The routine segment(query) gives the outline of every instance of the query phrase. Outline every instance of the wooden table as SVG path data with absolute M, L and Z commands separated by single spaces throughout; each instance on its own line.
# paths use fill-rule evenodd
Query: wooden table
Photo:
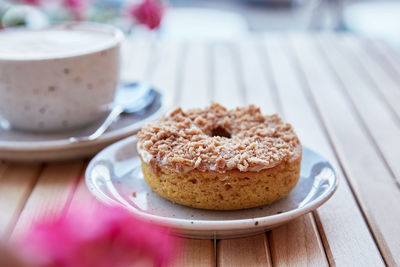
M 348 35 L 317 35 L 289 34 L 280 35 L 256 36 L 230 42 L 162 42 L 153 45 L 137 40 L 125 46 L 123 77 L 149 80 L 161 89 L 167 97 L 167 103 L 185 108 L 209 105 L 211 100 L 231 107 L 253 103 L 260 106 L 265 114 L 277 112 L 293 124 L 303 143 L 327 157 L 335 167 L 340 180 L 340 186 L 331 200 L 317 210 L 269 232 L 252 237 L 228 240 L 185 240 L 186 245 L 174 266 L 244 266 L 325 266 L 329 265 L 346 266 L 367 266 L 400 265 L 400 62 L 400 56 L 381 42 L 360 40 Z M 88 194 L 82 177 L 88 160 L 79 160 L 75 162 L 34 164 L 2 163 L 0 167 L 0 235 L 6 238 L 13 238 L 30 227 L 31 222 L 40 216 L 57 216 L 83 201 L 96 205 L 96 201 Z

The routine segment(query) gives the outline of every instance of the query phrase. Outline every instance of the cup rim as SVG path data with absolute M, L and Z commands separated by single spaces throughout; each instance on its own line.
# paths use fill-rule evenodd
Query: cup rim
M 113 41 L 107 42 L 103 45 L 92 48 L 83 49 L 79 51 L 62 53 L 59 55 L 51 55 L 49 56 L 45 55 L 38 57 L 15 57 L 4 55 L 0 55 L 0 61 L 14 61 L 18 62 L 31 61 L 42 61 L 59 59 L 80 57 L 81 56 L 88 55 L 107 50 L 116 46 L 120 44 L 124 39 L 124 35 L 122 31 L 118 28 L 112 25 L 94 22 L 77 22 L 74 21 L 70 22 L 66 22 L 54 24 L 47 27 L 37 29 L 17 28 L 11 28 L 3 29 L 2 32 L 27 31 L 38 31 L 50 29 L 71 29 L 75 27 L 82 30 L 95 30 L 103 32 L 107 32 L 113 35 Z M 1 30 L 0 33 L 1 36 Z

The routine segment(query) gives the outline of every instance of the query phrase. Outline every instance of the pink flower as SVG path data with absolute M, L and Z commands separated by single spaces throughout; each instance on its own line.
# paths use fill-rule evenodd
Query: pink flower
M 129 11 L 130 16 L 138 22 L 138 23 L 146 25 L 148 28 L 152 30 L 159 27 L 164 11 L 164 7 L 160 1 L 158 0 L 144 0 L 143 2 L 139 4 L 132 7 Z
M 70 10 L 76 20 L 83 20 L 85 16 L 86 11 L 88 6 L 87 0 L 63 0 L 63 5 Z M 24 0 L 27 1 L 40 1 L 38 0 Z
M 165 228 L 150 224 L 135 217 L 125 209 L 114 207 L 101 207 L 95 212 L 87 212 L 85 208 L 71 212 L 68 216 L 57 219 L 51 222 L 43 222 L 35 225 L 22 241 L 21 246 L 25 256 L 32 262 L 40 266 L 53 267 L 101 267 L 150 266 L 161 266 L 167 263 L 174 254 L 176 247 L 175 239 L 170 236 Z

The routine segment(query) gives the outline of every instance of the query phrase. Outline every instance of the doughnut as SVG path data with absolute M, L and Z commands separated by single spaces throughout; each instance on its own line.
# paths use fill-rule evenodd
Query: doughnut
M 175 203 L 196 208 L 214 210 L 235 210 L 261 206 L 269 204 L 287 195 L 299 181 L 302 152 L 302 146 L 291 125 L 283 122 L 278 115 L 263 116 L 259 108 L 253 105 L 229 110 L 218 104 L 213 104 L 205 109 L 193 109 L 185 111 L 179 108 L 164 116 L 157 122 L 149 123 L 138 132 L 137 137 L 138 141 L 137 148 L 140 159 L 144 179 L 152 190 L 161 196 Z

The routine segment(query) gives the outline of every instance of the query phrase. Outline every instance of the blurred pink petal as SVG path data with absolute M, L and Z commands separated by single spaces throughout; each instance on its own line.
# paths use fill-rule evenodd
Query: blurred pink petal
M 82 20 L 85 18 L 85 14 L 87 10 L 88 6 L 87 0 L 63 0 L 63 5 L 70 10 L 76 20 Z M 29 0 L 32 1 L 36 1 L 34 0 Z M 37 1 L 39 0 L 35 0 Z
M 145 25 L 150 29 L 152 30 L 159 27 L 164 11 L 164 7 L 162 3 L 158 0 L 144 0 L 143 2 L 139 4 L 132 7 L 129 11 L 130 16 L 134 19 L 139 23 Z
M 163 266 L 170 260 L 176 250 L 175 239 L 169 235 L 167 229 L 153 225 L 138 219 L 129 212 L 121 208 L 113 207 L 102 207 L 90 217 L 84 208 L 71 212 L 68 216 L 49 222 L 36 224 L 23 240 L 22 249 L 27 257 L 33 262 L 43 266 L 78 267 L 99 267 L 152 266 Z
M 41 1 L 39 0 L 22 0 L 22 1 L 24 4 L 37 6 L 41 4 Z

